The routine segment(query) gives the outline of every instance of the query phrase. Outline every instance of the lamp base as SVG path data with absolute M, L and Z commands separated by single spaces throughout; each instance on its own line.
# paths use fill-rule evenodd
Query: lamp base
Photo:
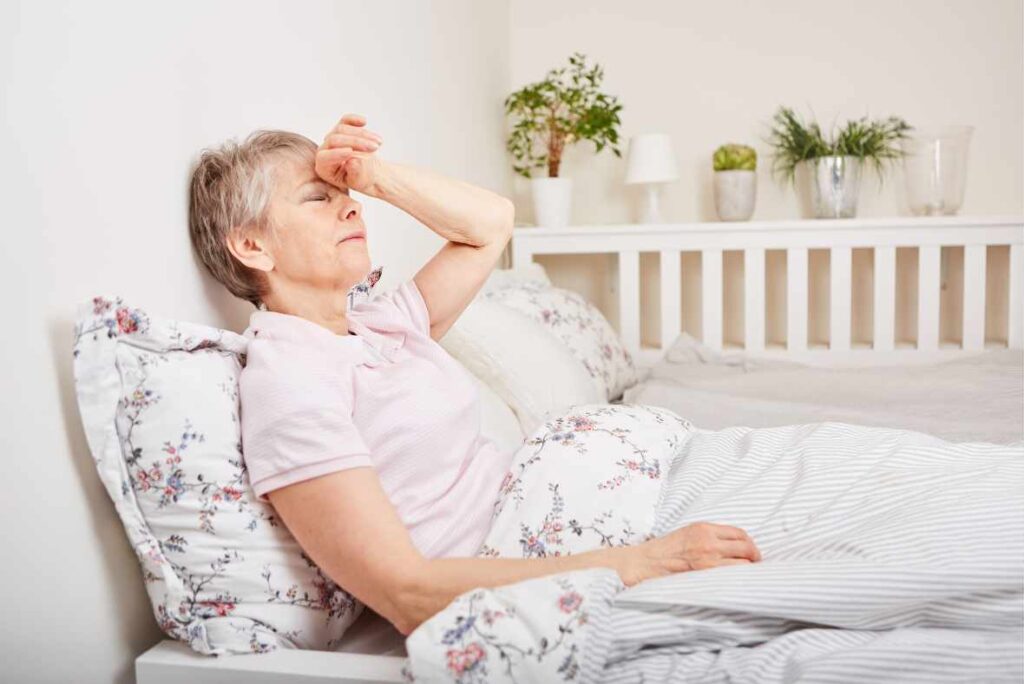
M 652 224 L 663 223 L 664 221 L 661 215 L 659 204 L 659 197 L 660 185 L 651 183 L 645 185 L 645 193 L 641 216 L 641 223 L 646 224 Z

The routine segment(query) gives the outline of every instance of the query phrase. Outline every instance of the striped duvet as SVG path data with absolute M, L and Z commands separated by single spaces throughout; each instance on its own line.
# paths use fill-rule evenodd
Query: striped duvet
M 467 593 L 413 634 L 408 641 L 411 677 L 421 681 L 746 682 L 1022 682 L 1024 673 L 1024 447 L 950 443 L 915 432 L 825 423 L 765 429 L 688 430 L 667 462 L 649 532 L 658 535 L 700 520 L 740 526 L 751 534 L 764 555 L 761 563 L 677 574 L 624 588 L 612 571 L 591 570 Z

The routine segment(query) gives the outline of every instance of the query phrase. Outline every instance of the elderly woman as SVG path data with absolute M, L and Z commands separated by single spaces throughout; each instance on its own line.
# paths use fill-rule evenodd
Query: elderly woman
M 670 573 L 760 560 L 759 551 L 743 529 L 701 522 L 632 547 L 606 548 L 572 556 L 516 560 L 473 557 L 486 535 L 491 509 L 510 458 L 482 436 L 479 397 L 468 373 L 437 344 L 478 292 L 511 236 L 514 210 L 510 200 L 469 184 L 376 157 L 382 137 L 366 128 L 363 116 L 345 115 L 319 145 L 297 134 L 275 131 L 256 132 L 243 142 L 204 152 L 192 177 L 189 229 L 196 252 L 211 274 L 234 294 L 257 305 L 246 333 L 251 342 L 240 384 L 244 454 L 253 490 L 271 504 L 302 547 L 326 574 L 406 634 L 463 592 L 563 571 L 601 566 L 615 569 L 627 585 Z M 448 241 L 416 274 L 393 291 L 350 307 L 347 293 L 370 272 L 367 228 L 353 190 L 401 208 Z

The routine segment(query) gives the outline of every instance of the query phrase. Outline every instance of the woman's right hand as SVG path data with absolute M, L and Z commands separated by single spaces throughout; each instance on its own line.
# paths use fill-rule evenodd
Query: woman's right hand
M 618 571 L 622 580 L 628 587 L 644 580 L 692 570 L 707 569 L 724 565 L 746 564 L 761 561 L 761 554 L 748 534 L 740 528 L 705 522 L 697 522 L 634 546 L 622 548 L 624 560 Z
M 373 197 L 385 164 L 374 155 L 384 139 L 378 134 L 365 128 L 367 118 L 358 114 L 345 114 L 334 128 L 329 131 L 317 151 L 315 159 L 315 172 L 325 181 L 339 188 L 346 189 L 350 188 Z

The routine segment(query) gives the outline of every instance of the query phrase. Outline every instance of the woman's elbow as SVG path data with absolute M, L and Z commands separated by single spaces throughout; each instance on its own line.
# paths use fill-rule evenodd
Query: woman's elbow
M 515 221 L 515 203 L 510 199 L 502 196 L 503 204 L 503 219 L 502 224 L 506 229 L 508 237 L 511 237 Z
M 515 218 L 515 205 L 509 198 L 502 196 L 498 196 L 495 209 L 493 213 L 493 221 L 491 222 L 493 234 L 496 236 L 495 241 L 503 245 L 507 244 L 512 235 Z
M 407 636 L 434 613 L 432 597 L 433 593 L 427 583 L 430 573 L 426 566 L 427 562 L 425 558 L 420 562 L 402 567 L 400 574 L 395 577 L 390 588 L 387 614 L 383 615 L 403 636 Z
M 411 618 L 396 621 L 392 621 L 392 624 L 399 633 L 404 637 L 409 637 L 422 622 L 423 621 L 417 621 Z

